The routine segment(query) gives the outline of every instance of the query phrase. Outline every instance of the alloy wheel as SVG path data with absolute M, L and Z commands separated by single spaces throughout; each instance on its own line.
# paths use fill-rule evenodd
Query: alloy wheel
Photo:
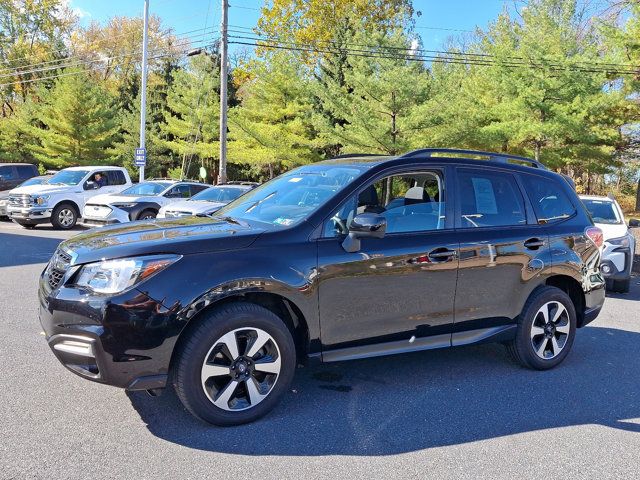
M 531 344 L 537 356 L 545 360 L 549 360 L 556 357 L 564 348 L 568 340 L 571 327 L 569 315 L 566 308 L 561 302 L 555 301 L 550 301 L 541 306 L 535 316 L 531 328 Z
M 59 211 L 58 216 L 58 221 L 60 225 L 66 228 L 70 227 L 74 224 L 75 218 L 75 213 L 69 208 L 64 208 Z
M 263 330 L 256 328 L 247 327 L 233 330 L 220 337 L 213 345 L 205 357 L 201 370 L 201 383 L 205 393 L 211 402 L 219 408 L 229 411 L 239 411 L 251 408 L 263 401 L 273 389 L 279 377 L 281 368 L 281 360 L 278 346 L 273 337 Z

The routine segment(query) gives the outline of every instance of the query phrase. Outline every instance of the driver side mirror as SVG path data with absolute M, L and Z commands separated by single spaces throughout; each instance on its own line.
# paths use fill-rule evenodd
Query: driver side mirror
M 345 251 L 350 253 L 354 253 L 360 250 L 361 246 L 360 238 L 382 238 L 386 235 L 387 221 L 385 217 L 379 214 L 363 213 L 354 217 L 349 226 L 349 233 L 342 244 Z
M 94 190 L 99 188 L 98 184 L 93 181 L 86 181 L 83 188 L 85 189 L 83 190 Z
M 629 222 L 629 227 L 632 228 L 639 228 L 640 226 L 640 220 L 638 219 L 630 219 Z

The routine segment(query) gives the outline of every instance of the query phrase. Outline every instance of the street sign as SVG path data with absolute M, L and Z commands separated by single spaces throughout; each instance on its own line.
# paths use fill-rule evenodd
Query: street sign
M 135 165 L 138 166 L 145 166 L 146 164 L 146 149 L 144 148 L 137 148 L 135 151 Z

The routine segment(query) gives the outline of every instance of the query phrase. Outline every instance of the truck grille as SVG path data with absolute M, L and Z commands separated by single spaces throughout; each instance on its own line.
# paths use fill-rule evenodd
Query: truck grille
M 46 274 L 48 283 L 51 289 L 54 289 L 58 287 L 62 281 L 67 270 L 71 262 L 72 258 L 68 253 L 60 249 L 57 249 L 49 263 Z
M 32 200 L 30 195 L 26 194 L 13 194 L 9 196 L 9 206 L 20 207 L 29 207 L 34 204 Z

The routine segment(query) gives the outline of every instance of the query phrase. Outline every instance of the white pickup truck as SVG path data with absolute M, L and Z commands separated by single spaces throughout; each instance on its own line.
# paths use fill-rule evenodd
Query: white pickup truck
M 9 201 L 7 207 L 8 216 L 15 222 L 26 228 L 34 228 L 36 224 L 50 223 L 55 227 L 61 229 L 70 229 L 74 227 L 87 201 L 96 195 L 108 193 L 115 193 L 129 187 L 132 183 L 127 170 L 121 167 L 97 166 L 85 166 L 81 167 L 73 167 L 62 170 L 49 179 L 47 183 L 42 185 L 34 185 L 16 188 L 9 193 Z

